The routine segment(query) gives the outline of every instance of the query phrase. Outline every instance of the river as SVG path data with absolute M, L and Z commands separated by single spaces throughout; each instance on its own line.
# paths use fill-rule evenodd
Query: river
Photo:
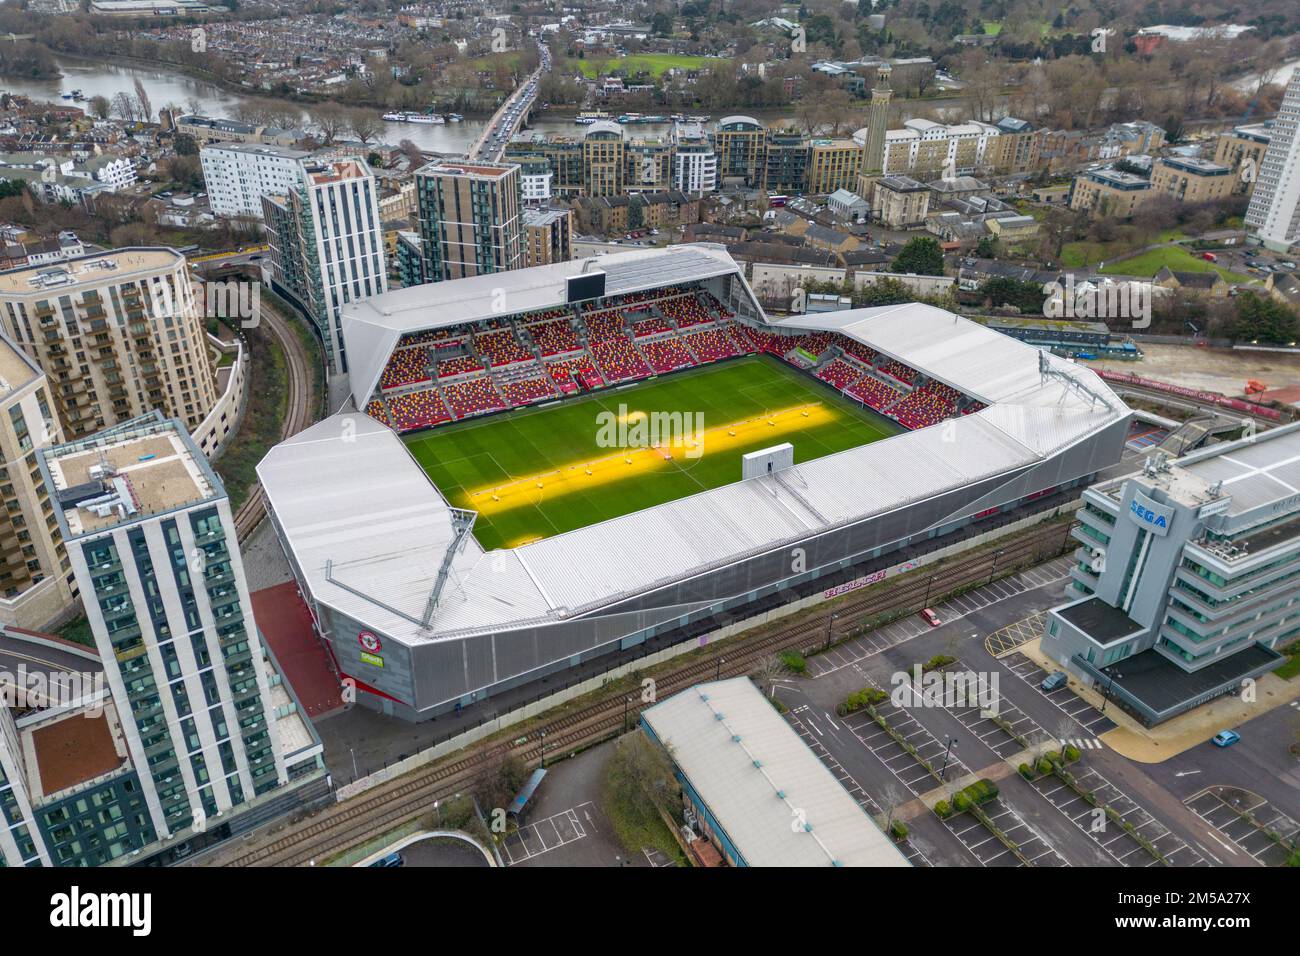
M 60 102 L 63 94 L 79 89 L 86 100 L 100 94 L 110 100 L 119 92 L 133 93 L 136 78 L 142 82 L 155 111 L 170 104 L 186 108 L 190 101 L 197 100 L 205 115 L 232 118 L 239 103 L 258 98 L 234 92 L 171 68 L 98 61 L 60 55 L 56 60 L 62 78 L 42 80 L 0 78 L 0 89 L 42 100 Z M 466 152 L 486 126 L 486 119 L 467 119 L 463 122 L 440 125 L 385 123 L 380 139 L 394 146 L 407 138 L 426 151 L 454 154 Z M 528 129 L 546 134 L 578 135 L 585 128 L 574 123 L 570 117 L 548 118 L 545 113 L 538 113 Z M 647 124 L 627 127 L 630 136 L 646 137 L 667 136 L 670 131 L 669 124 Z M 786 110 L 754 111 L 730 110 L 726 113 L 750 112 L 763 123 L 773 124 L 794 119 Z M 304 118 L 310 112 L 304 107 Z

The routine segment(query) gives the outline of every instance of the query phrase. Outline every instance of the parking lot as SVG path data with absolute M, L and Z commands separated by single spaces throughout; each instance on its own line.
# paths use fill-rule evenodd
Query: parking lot
M 589 802 L 526 825 L 507 837 L 501 846 L 501 855 L 507 866 L 517 865 L 585 838 L 587 834 L 580 816 L 580 811 L 589 812 L 593 805 Z
M 806 706 L 793 709 L 786 718 L 804 742 L 831 772 L 848 793 L 855 799 L 865 812 L 874 817 L 884 817 L 885 813 L 879 805 L 825 747 L 800 716 L 798 712 L 809 713 Z M 904 841 L 898 847 L 914 866 L 929 866 L 933 865 L 921 850 L 909 841 Z
M 1259 795 L 1239 788 L 1218 786 L 1209 788 L 1184 801 L 1189 808 L 1233 843 L 1264 866 L 1284 866 L 1289 856 L 1288 851 L 1266 835 L 1265 831 L 1271 831 L 1293 844 L 1300 833 L 1300 824 Z M 1258 827 L 1241 815 L 1248 814 L 1254 818 Z
M 1207 866 L 1209 862 L 1095 769 L 1075 764 L 1071 770 L 1080 788 L 1095 795 L 1097 806 L 1090 804 L 1053 775 L 1033 781 L 1033 787 L 1119 865 L 1129 867 L 1158 866 L 1162 863 L 1126 831 L 1123 824 L 1128 823 L 1172 866 Z M 1111 807 L 1119 816 L 1119 823 L 1110 819 L 1100 807 Z
M 942 786 L 925 767 L 867 714 L 859 713 L 844 718 L 843 723 L 864 746 L 873 753 L 908 790 L 918 796 Z M 942 772 L 945 780 L 955 780 L 971 773 L 953 749 L 949 749 L 946 742 L 940 742 L 907 711 L 885 702 L 877 706 L 878 713 L 934 767 Z
M 1095 749 L 1102 746 L 1099 737 L 1117 725 L 1089 703 L 1078 696 L 1068 685 L 1049 692 L 1043 691 L 1040 684 L 1047 675 L 1037 663 L 1020 652 L 1015 652 L 1000 660 L 1004 666 L 1052 704 L 1065 716 L 1071 719 L 1083 733 L 1082 737 L 1060 735 L 1080 749 Z
M 1063 867 L 1070 865 L 1018 815 L 998 798 L 983 805 L 982 809 L 992 824 L 1016 844 L 1031 866 Z M 1018 867 L 1025 865 L 972 814 L 958 814 L 944 821 L 947 827 L 979 861 L 984 866 Z
M 974 612 L 1027 591 L 1065 580 L 1073 558 L 1063 557 L 968 592 L 933 608 L 944 625 L 959 620 Z M 932 628 L 916 615 L 910 615 L 814 656 L 808 660 L 808 673 L 811 678 L 821 677 L 853 665 L 892 647 L 929 632 Z

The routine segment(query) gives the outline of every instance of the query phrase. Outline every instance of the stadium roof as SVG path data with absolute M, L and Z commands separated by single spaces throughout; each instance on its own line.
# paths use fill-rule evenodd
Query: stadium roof
M 341 314 L 344 338 L 347 344 L 353 400 L 362 409 L 378 384 L 382 371 L 402 334 L 566 305 L 567 279 L 582 273 L 587 264 L 606 273 L 606 296 L 612 296 L 679 283 L 697 281 L 737 272 L 739 268 L 721 246 L 706 244 L 683 244 L 661 250 L 649 249 L 613 254 L 400 289 L 346 305 Z
M 796 317 L 780 327 L 837 330 L 989 404 L 981 411 L 810 461 L 779 473 L 732 483 L 508 550 L 487 552 L 471 537 L 453 561 L 451 579 L 428 626 L 420 622 L 452 531 L 450 507 L 393 431 L 357 411 L 338 414 L 275 446 L 257 468 L 288 548 L 317 600 L 409 644 L 509 630 L 599 613 L 622 600 L 806 539 L 814 534 L 902 508 L 946 492 L 1031 467 L 1129 414 L 1096 373 L 938 308 L 916 303 Z M 658 256 L 606 256 L 613 291 L 671 284 L 710 269 L 734 268 L 723 252 L 683 245 Z M 483 279 L 497 284 L 514 277 L 530 295 L 552 294 L 566 267 L 542 267 Z M 444 325 L 478 312 L 483 295 L 460 295 Z M 425 296 L 418 315 L 428 319 L 430 287 L 403 290 Z M 472 278 L 445 286 L 480 289 L 485 282 Z M 976 502 L 965 511 L 944 516 L 945 523 L 980 510 Z
M 908 861 L 748 679 L 742 677 L 697 685 L 647 709 L 641 716 L 657 738 L 669 747 L 672 758 L 749 866 L 909 866 Z M 792 823 L 800 818 L 807 824 L 802 829 Z

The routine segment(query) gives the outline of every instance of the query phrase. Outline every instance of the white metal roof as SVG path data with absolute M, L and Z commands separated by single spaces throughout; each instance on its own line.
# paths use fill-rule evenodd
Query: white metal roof
M 677 245 L 664 249 L 643 249 L 400 289 L 344 305 L 340 315 L 349 359 L 353 399 L 358 408 L 363 408 L 379 381 L 382 371 L 402 334 L 445 327 L 566 305 L 567 279 L 583 272 L 585 266 L 606 272 L 606 296 L 612 296 L 686 282 L 693 282 L 737 272 L 738 267 L 721 245 L 698 243 Z
M 740 481 L 522 546 L 486 554 L 472 538 L 454 562 L 452 577 L 428 628 L 419 624 L 451 531 L 449 507 L 395 433 L 360 412 L 342 412 L 279 444 L 257 469 L 295 559 L 317 599 L 407 643 L 519 628 L 540 620 L 559 621 L 854 521 L 880 514 L 1037 463 L 1129 413 L 1093 371 L 1042 352 L 1052 375 L 1040 372 L 1040 350 L 927 304 L 910 304 L 803 316 L 779 323 L 783 328 L 836 329 L 990 405 L 976 413 L 800 464 L 779 474 Z M 636 268 L 635 289 L 684 280 L 637 256 L 624 260 Z M 1073 380 L 1111 403 L 1097 402 Z
M 647 709 L 642 716 L 657 738 L 668 747 L 673 760 L 749 866 L 910 866 L 907 860 L 749 680 L 743 677 L 697 685 Z

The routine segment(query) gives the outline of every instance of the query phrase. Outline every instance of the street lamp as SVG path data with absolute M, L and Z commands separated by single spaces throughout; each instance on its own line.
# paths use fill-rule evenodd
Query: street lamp
M 993 557 L 992 566 L 988 583 L 991 584 L 996 573 L 997 562 L 999 557 L 1004 553 L 1000 548 L 993 553 Z
M 945 752 L 944 762 L 939 774 L 939 779 L 943 781 L 946 771 L 949 761 L 951 752 L 956 746 L 956 738 L 950 737 Z
M 840 615 L 836 612 L 831 614 L 828 620 L 827 627 L 825 645 L 825 649 L 829 651 L 832 641 L 835 623 L 838 619 Z
M 540 733 L 540 763 L 541 767 L 545 768 L 545 743 L 546 731 L 542 730 Z
M 720 680 L 721 667 L 725 662 L 725 658 L 720 657 L 717 661 L 715 673 L 715 680 Z
M 1104 671 L 1109 679 L 1107 683 L 1102 707 L 1100 713 L 1104 715 L 1108 704 L 1112 688 L 1116 678 L 1122 678 L 1122 676 L 1112 669 Z
M 623 717 L 623 731 L 626 732 L 627 728 L 628 713 L 631 697 L 628 695 L 625 699 L 625 705 Z

